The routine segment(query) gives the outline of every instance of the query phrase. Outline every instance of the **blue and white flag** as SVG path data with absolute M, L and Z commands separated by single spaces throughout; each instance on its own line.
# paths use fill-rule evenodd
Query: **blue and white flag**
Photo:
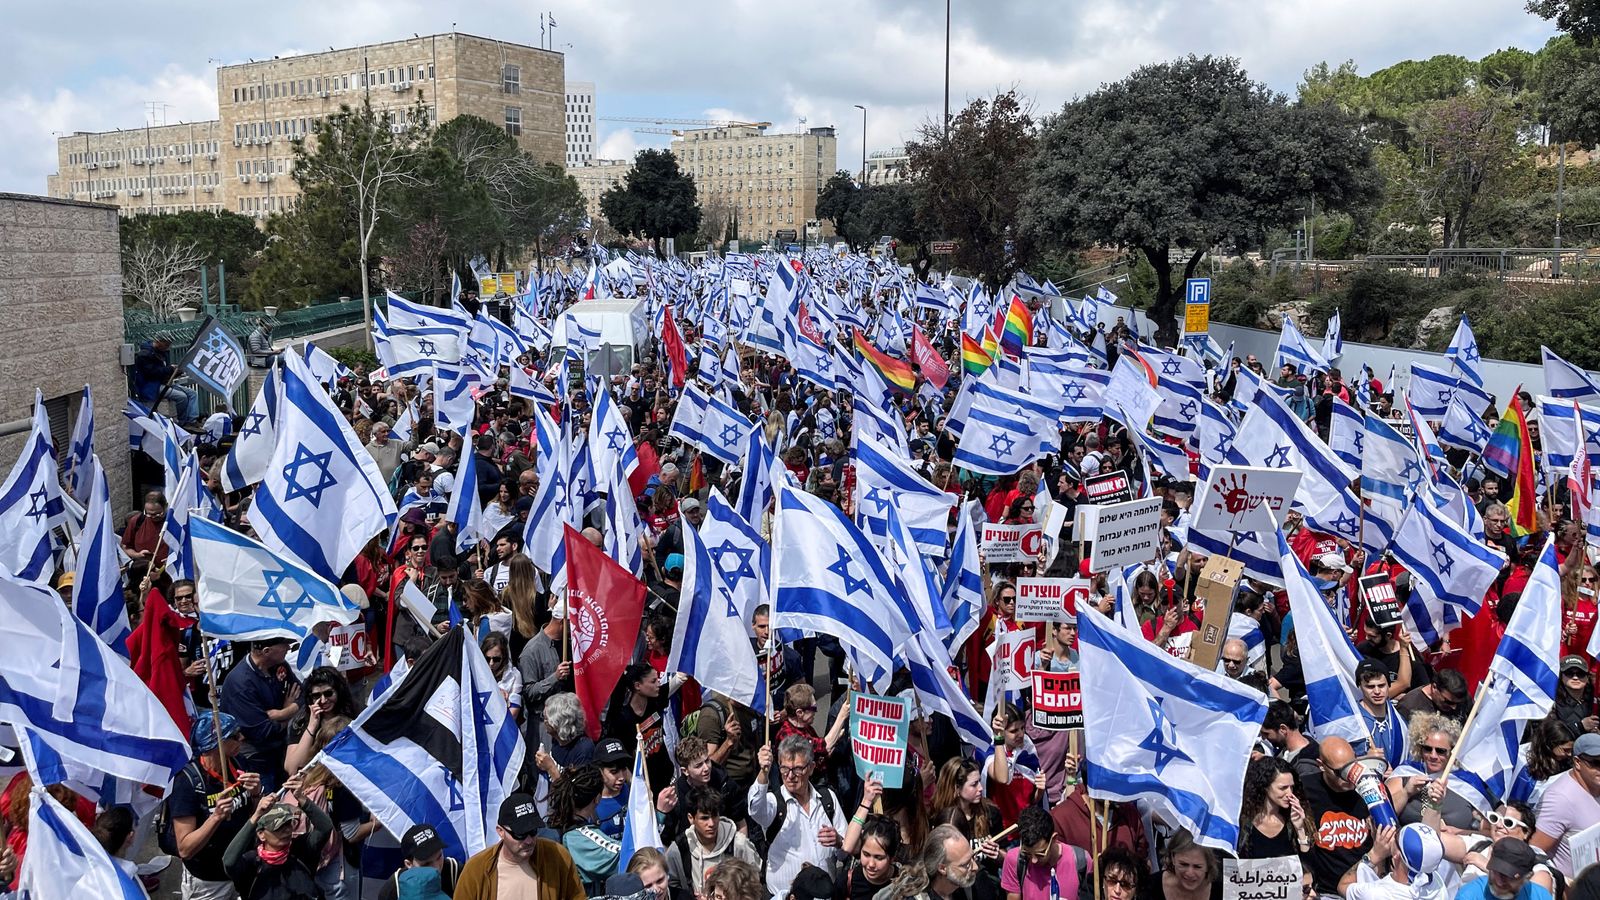
M 946 556 L 947 526 L 951 506 L 958 498 L 954 494 L 939 489 L 918 474 L 906 457 L 864 433 L 857 433 L 855 445 L 856 498 L 855 505 L 858 524 L 883 547 L 886 539 L 891 507 L 913 535 L 921 551 L 932 559 L 942 559 Z
M 445 845 L 445 855 L 461 860 L 494 844 L 497 813 L 505 797 L 515 792 L 525 753 L 524 740 L 480 648 L 457 627 L 429 646 L 396 684 L 370 705 L 312 761 L 325 764 L 338 780 L 392 834 L 402 834 L 416 823 L 432 825 Z
M 1311 372 L 1325 372 L 1329 367 L 1329 362 L 1314 348 L 1308 343 L 1289 315 L 1283 315 L 1280 341 L 1275 354 L 1274 368 L 1290 365 L 1303 374 Z
M 1295 508 L 1300 509 L 1314 529 L 1350 540 L 1356 539 L 1359 530 L 1360 512 L 1358 502 L 1349 487 L 1357 478 L 1357 473 L 1344 463 L 1273 393 L 1261 390 L 1255 398 L 1256 404 L 1241 423 L 1228 457 L 1232 464 L 1297 469 L 1304 473 L 1295 498 Z
M 92 495 L 90 490 L 89 463 L 94 453 L 94 413 L 91 387 L 85 384 L 62 472 L 62 480 L 68 491 L 80 506 L 87 506 Z
M 691 382 L 685 386 L 668 435 L 685 441 L 725 464 L 731 465 L 738 462 L 750 432 L 754 427 L 753 423 L 733 405 L 720 398 L 710 396 L 697 384 Z
M 1398 507 L 1403 507 L 1412 493 L 1418 490 L 1428 476 L 1424 461 L 1418 454 L 1414 445 L 1383 418 L 1370 414 L 1365 417 L 1364 453 L 1361 463 L 1361 485 L 1363 498 L 1370 501 L 1385 500 Z
M 1546 389 L 1545 393 L 1558 399 L 1600 405 L 1600 385 L 1585 371 L 1561 358 L 1547 347 L 1541 348 Z
M 1289 598 L 1294 630 L 1305 675 L 1311 733 L 1318 740 L 1332 736 L 1342 737 L 1352 743 L 1372 741 L 1362 711 L 1354 674 L 1360 658 L 1332 611 L 1311 582 L 1309 575 L 1280 533 L 1276 533 L 1278 552 Z
M 452 432 L 466 438 L 471 428 L 476 410 L 474 387 L 482 383 L 480 374 L 471 366 L 465 363 L 436 363 L 434 367 L 433 398 L 435 424 L 440 432 Z
M 1142 346 L 1139 352 L 1156 373 L 1158 381 L 1155 388 L 1162 401 L 1154 413 L 1151 424 L 1157 431 L 1182 439 L 1187 443 L 1193 443 L 1198 420 L 1200 403 L 1206 393 L 1205 369 L 1193 358 Z
M 716 577 L 714 585 L 719 591 L 725 591 L 738 609 L 747 633 L 752 633 L 750 622 L 756 607 L 768 600 L 767 582 L 771 567 L 771 547 L 752 523 L 737 512 L 716 488 L 712 488 L 705 502 L 705 516 L 697 532 L 712 560 Z
M 1461 378 L 1481 388 L 1484 384 L 1481 369 L 1481 358 L 1475 338 L 1469 324 L 1467 316 L 1463 314 L 1444 354 Z
M 72 591 L 72 610 L 99 638 L 126 660 L 129 655 L 127 640 L 131 632 L 122 586 L 120 544 L 112 509 L 107 479 L 97 456 L 92 454 L 83 472 L 89 496 L 79 552 L 77 556 Z
M 564 557 L 562 524 L 578 527 L 582 514 L 572 496 L 571 473 L 572 454 L 565 424 L 557 425 L 542 408 L 534 408 L 534 420 L 536 451 L 536 465 L 539 481 L 534 500 L 524 531 L 524 551 L 539 569 L 552 577 L 561 572 L 564 580 Z
M 958 513 L 956 528 L 952 543 L 951 556 L 941 594 L 945 610 L 954 630 L 946 641 L 946 646 L 953 652 L 977 631 L 987 604 L 984 592 L 975 523 L 972 518 L 970 507 L 965 507 Z
M 0 568 L 29 581 L 39 581 L 51 575 L 52 554 L 56 544 L 52 529 L 69 521 L 58 475 L 57 459 L 42 393 L 37 388 L 31 427 L 18 458 L 0 489 L 0 533 L 6 536 L 0 543 Z
M 18 878 L 18 893 L 29 900 L 76 900 L 87 897 L 109 900 L 146 900 L 147 894 L 138 878 L 118 864 L 72 810 L 68 811 L 36 782 L 29 794 L 28 842 Z
M 1435 367 L 1420 363 L 1411 363 L 1406 398 L 1417 414 L 1430 421 L 1438 421 L 1443 418 L 1457 390 L 1458 380 L 1456 376 Z
M 1226 556 L 1244 565 L 1244 576 L 1281 588 L 1286 582 L 1272 534 L 1264 532 L 1248 532 L 1206 531 L 1190 526 L 1186 532 L 1187 543 L 1209 556 Z
M 640 740 L 637 747 L 630 784 L 621 840 L 616 863 L 616 871 L 625 872 L 630 861 L 638 850 L 645 848 L 664 849 L 659 830 L 656 811 L 653 802 L 655 795 L 645 773 L 644 758 L 644 741 Z
M 735 503 L 735 508 L 740 517 L 748 522 L 757 523 L 762 521 L 767 507 L 775 495 L 777 485 L 787 472 L 766 438 L 764 427 L 753 427 L 747 438 L 740 464 L 741 470 L 740 490 Z
M 296 357 L 285 356 L 276 446 L 248 517 L 264 545 L 303 565 L 328 581 L 335 581 L 372 536 L 394 525 L 398 513 L 385 481 L 371 455 L 366 452 L 346 420 Z
M 154 786 L 164 792 L 192 754 L 186 735 L 182 735 L 164 706 L 127 663 L 68 611 L 55 592 L 0 570 L 0 619 L 4 619 L 10 652 L 0 654 L 0 720 L 29 727 L 56 753 L 106 775 Z
M 628 425 L 607 389 L 603 387 L 596 394 L 594 410 L 589 422 L 588 441 L 591 451 L 592 464 L 597 472 L 609 472 L 615 466 L 620 466 L 625 478 L 632 475 L 639 465 L 639 461 L 635 443 Z
M 1569 469 L 1579 451 L 1576 425 L 1573 418 L 1581 415 L 1584 445 L 1592 466 L 1600 468 L 1600 407 L 1582 404 L 1575 406 L 1573 400 L 1562 400 L 1547 396 L 1539 396 L 1536 401 L 1541 427 L 1541 440 L 1547 468 L 1551 470 L 1564 470 Z
M 755 708 L 764 705 L 765 690 L 750 633 L 751 593 L 760 589 L 759 567 L 763 563 L 757 546 L 740 545 L 726 535 L 727 517 L 733 513 L 713 490 L 723 525 L 722 534 L 708 535 L 686 527 L 683 532 L 685 562 L 680 605 L 666 670 L 690 675 L 708 689 L 726 695 L 741 704 Z M 713 519 L 708 504 L 707 525 Z
M 1544 718 L 1553 707 L 1559 686 L 1561 634 L 1563 617 L 1561 579 L 1552 536 L 1548 538 L 1506 628 L 1477 699 L 1471 726 L 1458 743 L 1459 768 L 1451 777 L 1451 786 L 1485 815 L 1496 805 L 1511 796 L 1522 760 L 1522 734 L 1529 721 Z
M 1334 455 L 1352 469 L 1358 471 L 1362 469 L 1362 457 L 1365 440 L 1363 414 L 1336 397 L 1331 397 L 1331 412 L 1328 444 Z
M 1238 818 L 1245 768 L 1267 710 L 1265 695 L 1219 673 L 1202 671 L 1177 660 L 1134 633 L 1116 625 L 1090 605 L 1079 608 L 1079 639 L 1084 717 L 1097 725 L 1085 732 L 1084 775 L 1091 798 L 1125 801 L 1144 800 L 1169 824 L 1189 830 L 1200 844 L 1229 852 L 1234 851 L 1241 827 Z
M 222 487 L 229 492 L 240 491 L 260 481 L 265 477 L 276 443 L 277 410 L 281 400 L 280 364 L 276 360 L 268 371 L 227 455 L 221 473 Z
M 1467 406 L 1460 394 L 1453 398 L 1440 426 L 1437 436 L 1442 445 L 1464 450 L 1475 455 L 1481 454 L 1491 435 L 1490 430 L 1479 415 L 1473 413 Z
M 1413 574 L 1412 591 L 1406 609 L 1415 638 L 1431 646 L 1442 634 L 1438 623 L 1445 621 L 1445 607 L 1453 607 L 1463 616 L 1475 615 L 1481 607 L 1482 599 L 1507 561 L 1504 554 L 1475 539 L 1457 522 L 1447 515 L 1430 487 L 1414 496 L 1390 548 L 1396 559 Z
M 454 485 L 445 514 L 445 521 L 455 525 L 454 552 L 459 554 L 474 546 L 481 540 L 488 540 L 494 536 L 484 534 L 484 519 L 478 491 L 476 457 L 469 445 L 463 447 L 457 466 Z
M 772 628 L 795 627 L 811 634 L 833 634 L 855 657 L 859 672 L 872 684 L 885 679 L 892 671 L 895 654 L 911 636 L 911 628 L 894 595 L 896 588 L 879 552 L 836 506 L 784 483 L 779 486 L 773 532 Z
M 643 536 L 647 528 L 639 514 L 631 486 L 621 468 L 620 461 L 613 459 L 607 481 L 599 486 L 605 493 L 603 508 L 605 529 L 602 545 L 603 551 L 621 567 L 637 576 L 643 576 L 644 558 Z
M 174 579 L 194 579 L 194 564 L 190 538 L 191 520 L 205 516 L 216 505 L 204 483 L 204 476 L 195 450 L 184 454 L 176 473 L 169 472 L 167 477 L 177 476 L 177 484 L 168 490 L 169 507 L 162 524 L 162 539 L 168 550 L 166 565 Z
M 314 625 L 325 622 L 348 624 L 360 618 L 360 610 L 332 583 L 248 537 L 196 516 L 191 523 L 191 540 L 197 563 L 196 589 L 201 629 L 209 636 L 238 640 L 257 640 L 272 637 L 305 638 Z
M 1238 428 L 1233 416 L 1227 409 L 1208 399 L 1203 399 L 1195 436 L 1199 458 L 1198 478 L 1202 481 L 1208 481 L 1212 467 L 1226 463 L 1228 454 L 1232 447 Z
M 864 394 L 858 392 L 851 398 L 854 413 L 852 437 L 857 441 L 868 437 L 892 448 L 899 457 L 910 458 L 909 438 L 904 427 L 896 414 L 869 400 Z
M 458 362 L 464 353 L 466 339 L 471 327 L 471 318 L 462 310 L 441 308 L 411 302 L 392 292 L 386 292 L 388 336 L 398 362 L 425 360 L 452 363 Z
M 1059 452 L 1059 433 L 1053 417 L 1044 420 L 1004 409 L 997 404 L 974 404 L 967 414 L 965 426 L 954 456 L 955 464 L 972 472 L 991 475 L 1009 475 L 1047 454 Z
M 1336 360 L 1342 355 L 1343 347 L 1340 312 L 1336 309 L 1328 321 L 1321 353 L 1322 358 L 1331 363 Z

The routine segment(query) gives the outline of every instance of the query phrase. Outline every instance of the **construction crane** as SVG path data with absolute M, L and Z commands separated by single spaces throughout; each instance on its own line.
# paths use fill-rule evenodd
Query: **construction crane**
M 658 126 L 667 125 L 706 127 L 745 127 L 766 128 L 771 126 L 772 122 L 748 122 L 721 120 L 711 120 L 680 118 L 645 117 L 601 116 L 595 118 L 599 121 L 633 123 Z

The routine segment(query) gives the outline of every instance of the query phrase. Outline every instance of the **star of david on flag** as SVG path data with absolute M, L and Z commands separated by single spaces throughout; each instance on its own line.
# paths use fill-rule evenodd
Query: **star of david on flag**
M 262 544 L 197 515 L 190 520 L 190 537 L 197 568 L 196 588 L 201 629 L 210 636 L 235 640 L 254 640 L 275 637 L 303 640 L 315 624 L 326 622 L 348 624 L 357 620 L 361 611 L 330 582 L 274 552 Z

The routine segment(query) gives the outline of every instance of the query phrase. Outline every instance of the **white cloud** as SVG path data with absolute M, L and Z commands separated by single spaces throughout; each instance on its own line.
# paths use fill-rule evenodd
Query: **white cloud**
M 639 149 L 638 143 L 635 139 L 633 133 L 626 128 L 613 131 L 605 136 L 595 153 L 596 158 L 610 160 L 632 160 Z

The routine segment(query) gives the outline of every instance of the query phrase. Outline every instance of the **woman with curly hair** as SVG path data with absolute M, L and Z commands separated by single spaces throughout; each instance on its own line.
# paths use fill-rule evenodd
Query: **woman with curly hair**
M 595 809 L 602 790 L 601 774 L 597 766 L 590 764 L 567 769 L 551 785 L 549 798 L 550 804 L 546 825 L 560 833 L 562 843 L 571 855 L 587 893 L 594 897 L 604 895 L 606 879 L 617 871 L 619 845 L 597 827 Z
M 726 860 L 707 876 L 703 895 L 706 900 L 762 900 L 766 895 L 759 871 L 753 866 L 741 860 Z
M 1431 802 L 1437 808 L 1446 825 L 1463 830 L 1474 829 L 1476 809 L 1443 781 L 1446 765 L 1461 735 L 1460 724 L 1434 713 L 1416 713 L 1409 723 L 1410 760 L 1394 768 L 1389 774 L 1386 785 L 1402 826 L 1422 821 L 1426 805 Z
M 1237 851 L 1240 858 L 1258 859 L 1296 855 L 1310 851 L 1310 843 L 1306 828 L 1306 815 L 1297 791 L 1297 783 L 1290 765 L 1278 757 L 1262 757 L 1250 762 L 1244 778 L 1240 819 L 1241 831 Z

